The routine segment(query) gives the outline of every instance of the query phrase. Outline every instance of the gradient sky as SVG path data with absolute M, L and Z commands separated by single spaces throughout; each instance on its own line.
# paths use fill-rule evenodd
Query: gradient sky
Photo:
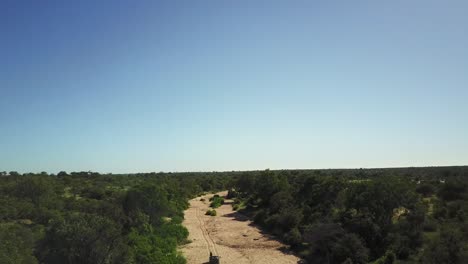
M 388 1 L 132 1 L 23 1 L 0 1 L 0 171 L 46 171 L 50 172 L 90 170 L 102 172 L 190 171 L 305 168 L 383 167 L 468 164 L 468 1 L 393 0 Z

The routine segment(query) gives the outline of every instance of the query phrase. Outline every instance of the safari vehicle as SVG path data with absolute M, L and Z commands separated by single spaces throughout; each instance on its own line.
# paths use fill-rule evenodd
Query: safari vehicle
M 210 264 L 219 264 L 220 262 L 220 257 L 218 256 L 213 256 L 212 252 L 210 252 L 209 263 Z

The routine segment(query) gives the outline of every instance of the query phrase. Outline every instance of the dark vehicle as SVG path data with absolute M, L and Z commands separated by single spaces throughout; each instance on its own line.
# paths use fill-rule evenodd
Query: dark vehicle
M 213 256 L 212 252 L 210 252 L 209 263 L 210 264 L 219 264 L 220 262 L 220 257 L 218 256 Z

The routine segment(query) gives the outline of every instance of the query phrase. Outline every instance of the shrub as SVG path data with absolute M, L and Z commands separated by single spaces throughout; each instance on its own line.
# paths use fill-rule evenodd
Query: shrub
M 221 197 L 217 194 L 216 194 L 210 198 L 209 201 L 213 201 L 215 199 Z
M 233 210 L 237 211 L 238 210 L 244 209 L 245 207 L 245 205 L 243 201 L 237 198 L 235 198 L 232 204 Z
M 218 208 L 219 207 L 223 204 L 224 204 L 224 198 L 223 198 L 218 195 L 213 196 L 210 200 L 211 202 L 210 207 L 214 208 Z
M 285 242 L 293 246 L 298 245 L 302 242 L 302 236 L 298 229 L 299 228 L 294 228 L 289 231 L 289 232 L 285 234 L 284 238 Z
M 156 228 L 155 233 L 161 237 L 164 238 L 175 238 L 177 242 L 177 243 L 181 243 L 187 239 L 188 235 L 188 231 L 185 227 L 180 224 L 175 224 L 169 223 L 167 224 L 161 225 L 160 227 Z
M 254 218 L 254 222 L 257 224 L 263 225 L 265 223 L 265 219 L 268 215 L 264 210 L 260 210 L 255 214 Z
M 207 210 L 205 214 L 205 215 L 216 216 L 217 214 L 216 210 Z

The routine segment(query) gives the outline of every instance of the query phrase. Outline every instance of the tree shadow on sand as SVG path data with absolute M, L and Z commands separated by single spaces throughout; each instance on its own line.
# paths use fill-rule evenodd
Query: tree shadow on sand
M 232 218 L 237 221 L 239 221 L 243 222 L 251 220 L 247 217 L 247 216 L 235 211 L 234 212 L 227 214 L 226 214 L 222 217 Z

